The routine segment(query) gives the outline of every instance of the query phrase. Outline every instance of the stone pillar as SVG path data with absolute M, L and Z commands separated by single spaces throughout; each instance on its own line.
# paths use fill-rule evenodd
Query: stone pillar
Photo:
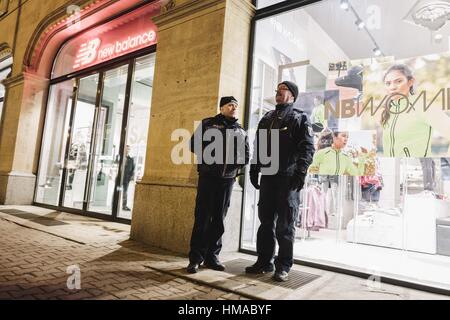
M 28 73 L 23 73 L 4 81 L 6 93 L 0 137 L 0 204 L 13 205 L 29 205 L 33 202 L 41 137 L 43 117 L 43 108 L 47 95 L 48 81 Z
M 158 45 L 150 127 L 145 174 L 142 182 L 137 185 L 131 235 L 133 239 L 176 252 L 187 253 L 194 219 L 194 211 L 196 194 L 197 174 L 195 165 L 175 165 L 171 159 L 172 148 L 178 143 L 171 141 L 172 131 L 183 128 L 193 132 L 194 122 L 218 114 L 218 98 L 223 95 L 233 95 L 241 102 L 241 124 L 243 119 L 246 88 L 251 22 L 255 10 L 250 0 L 180 0 L 170 2 L 166 11 L 154 19 L 158 27 Z M 230 209 L 226 224 L 226 232 L 224 238 L 224 251 L 237 251 L 239 243 L 242 193 L 242 189 L 237 186 L 234 192 Z

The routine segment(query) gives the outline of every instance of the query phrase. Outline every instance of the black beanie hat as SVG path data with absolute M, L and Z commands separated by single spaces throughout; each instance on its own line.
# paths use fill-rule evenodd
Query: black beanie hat
M 293 95 L 294 97 L 294 103 L 297 100 L 299 92 L 298 88 L 296 84 L 290 81 L 285 81 L 281 83 L 280 82 L 280 86 L 282 84 L 286 85 Z
M 233 103 L 238 104 L 238 101 L 232 96 L 225 96 L 227 97 L 222 97 L 220 101 L 220 107 L 222 107 L 230 103 Z

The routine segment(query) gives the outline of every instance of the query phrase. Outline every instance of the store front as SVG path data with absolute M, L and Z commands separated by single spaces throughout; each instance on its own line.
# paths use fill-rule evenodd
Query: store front
M 450 208 L 449 143 L 450 113 L 449 97 L 450 79 L 449 56 L 450 24 L 447 20 L 448 3 L 433 1 L 389 1 L 385 0 L 357 1 L 326 0 L 322 1 L 299 1 L 295 4 L 291 1 L 262 0 L 257 2 L 248 124 L 250 141 L 253 140 L 258 122 L 266 112 L 275 108 L 274 89 L 281 80 L 290 80 L 298 83 L 301 94 L 297 106 L 309 115 L 315 132 L 317 152 L 333 133 L 346 133 L 348 138 L 345 151 L 349 157 L 366 154 L 363 170 L 358 174 L 341 173 L 337 167 L 334 174 L 318 167 L 312 167 L 302 194 L 295 249 L 295 257 L 299 263 L 321 266 L 367 276 L 375 279 L 386 278 L 419 286 L 450 292 L 450 259 L 449 234 Z M 246 181 L 241 244 L 241 250 L 255 252 L 258 226 L 258 192 Z M 392 96 L 393 88 L 404 77 L 409 85 L 407 95 L 411 105 L 401 125 L 403 112 L 392 113 L 390 118 L 383 118 L 383 109 L 372 114 L 370 99 L 374 100 L 374 110 L 381 104 L 385 95 Z M 399 64 L 407 67 L 399 70 Z M 419 133 L 422 124 L 425 130 Z
M 157 37 L 157 29 L 150 18 L 159 13 L 159 7 L 149 4 L 124 14 L 119 17 L 96 26 L 65 42 L 54 61 L 50 82 L 35 196 L 35 203 L 46 207 L 126 222 L 131 220 L 133 207 L 135 184 L 142 179 L 144 172 L 150 116 Z

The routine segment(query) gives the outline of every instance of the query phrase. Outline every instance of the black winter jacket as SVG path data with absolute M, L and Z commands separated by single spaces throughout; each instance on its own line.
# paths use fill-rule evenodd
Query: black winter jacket
M 255 145 L 255 151 L 260 150 L 260 134 L 265 134 L 261 129 L 266 129 L 266 141 L 268 141 L 268 152 L 273 158 L 273 153 L 271 144 L 270 129 L 279 129 L 279 167 L 276 175 L 281 176 L 305 176 L 312 161 L 315 150 L 313 139 L 313 132 L 307 116 L 303 111 L 294 108 L 292 104 L 277 105 L 276 110 L 268 111 L 260 121 L 256 134 Z M 262 164 L 258 155 L 254 153 L 251 168 L 252 171 L 260 172 L 262 168 L 271 166 Z
M 197 168 L 200 175 L 221 178 L 236 178 L 239 170 L 249 163 L 249 150 L 248 137 L 245 131 L 236 120 L 230 120 L 220 114 L 214 117 L 202 120 L 202 124 L 195 132 L 190 141 L 190 150 L 197 155 L 199 163 Z M 205 135 L 210 130 L 214 130 L 210 133 L 214 137 L 213 132 L 220 132 L 222 138 L 223 144 L 217 144 L 217 150 L 221 147 L 222 155 L 220 158 L 216 151 L 213 137 L 210 141 L 205 141 Z M 206 158 L 209 153 L 218 160 L 211 163 Z M 195 146 L 197 142 L 197 150 Z

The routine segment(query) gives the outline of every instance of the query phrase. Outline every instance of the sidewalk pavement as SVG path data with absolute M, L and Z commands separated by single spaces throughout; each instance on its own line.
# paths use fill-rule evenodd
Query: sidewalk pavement
M 255 257 L 239 253 L 225 253 L 220 256 L 227 268 L 226 273 L 203 269 L 193 276 L 184 272 L 188 261 L 186 257 L 145 245 L 129 239 L 130 226 L 31 206 L 0 206 L 0 300 L 37 300 L 60 299 L 64 300 L 95 299 L 159 300 L 268 300 L 353 299 L 398 300 L 421 299 L 450 299 L 449 297 L 386 284 L 374 285 L 365 279 L 302 266 L 295 266 L 290 274 L 291 278 L 287 283 L 280 284 L 275 282 L 268 276 L 249 276 L 244 274 L 244 267 L 253 263 Z

